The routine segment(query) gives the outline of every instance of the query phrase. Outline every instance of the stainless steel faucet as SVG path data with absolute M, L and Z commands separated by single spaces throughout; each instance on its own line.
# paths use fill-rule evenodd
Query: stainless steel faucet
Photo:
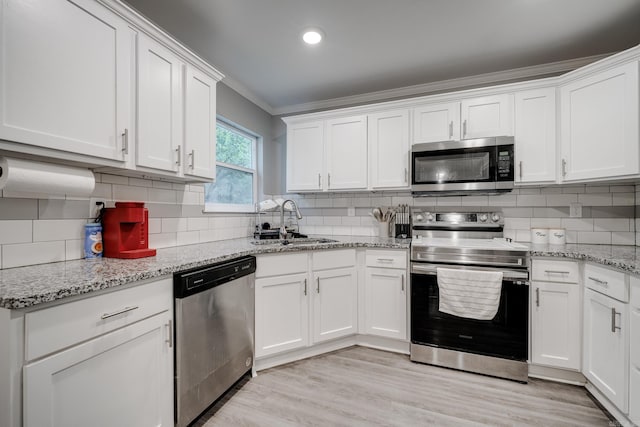
M 287 233 L 284 221 L 284 216 L 285 206 L 287 203 L 291 203 L 295 210 L 297 219 L 299 220 L 303 218 L 294 200 L 288 199 L 282 203 L 281 208 L 280 224 L 279 235 L 280 239 L 287 239 Z

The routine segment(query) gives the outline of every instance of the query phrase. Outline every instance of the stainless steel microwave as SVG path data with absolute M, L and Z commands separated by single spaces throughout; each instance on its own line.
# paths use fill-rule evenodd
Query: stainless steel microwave
M 414 144 L 411 151 L 411 190 L 414 195 L 452 194 L 497 193 L 511 191 L 514 185 L 514 137 L 492 137 L 487 138 L 457 141 L 451 141 L 432 143 Z

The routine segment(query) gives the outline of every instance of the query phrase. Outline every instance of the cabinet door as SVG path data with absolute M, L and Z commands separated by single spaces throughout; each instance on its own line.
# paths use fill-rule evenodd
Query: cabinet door
M 555 88 L 540 89 L 515 93 L 515 157 L 517 169 L 516 174 L 516 183 L 527 183 L 556 182 L 556 103 Z
M 183 162 L 181 150 L 183 130 L 183 74 L 184 64 L 175 54 L 141 33 L 138 40 L 138 114 L 137 165 L 175 173 L 179 170 Z
M 460 139 L 460 103 L 453 103 L 431 104 L 413 109 L 413 124 L 414 122 L 413 144 L 422 143 L 436 142 Z
M 638 127 L 639 119 L 638 100 L 639 96 L 638 75 L 638 62 L 633 62 L 569 83 L 561 88 L 561 124 L 562 176 L 564 181 L 568 181 L 631 175 L 639 174 Z
M 627 413 L 628 408 L 627 391 L 629 374 L 627 328 L 627 305 L 589 289 L 585 289 L 584 302 L 584 314 L 583 373 L 590 382 L 623 412 Z
M 637 425 L 640 425 L 640 283 L 637 277 L 631 276 L 631 300 L 629 317 L 630 357 L 629 371 L 630 376 L 629 393 L 629 417 L 631 421 Z
M 327 190 L 362 189 L 367 189 L 367 116 L 356 116 L 352 117 L 330 120 L 326 121 L 327 177 Z
M 407 303 L 406 290 L 406 272 L 402 270 L 375 268 L 366 268 L 365 295 L 365 323 L 366 333 L 369 334 L 405 340 L 407 323 L 406 312 Z
M 464 100 L 461 103 L 462 139 L 468 139 L 489 137 L 496 136 L 506 136 L 513 135 L 512 123 L 513 119 L 513 96 L 508 94 Z
M 0 3 L 0 16 L 2 31 L 0 41 L 0 139 L 19 142 L 31 145 L 120 161 L 124 160 L 122 137 L 125 130 L 130 127 L 132 34 L 126 22 L 93 0 L 5 0 Z
M 309 341 L 308 318 L 309 320 L 308 294 L 311 290 L 306 273 L 258 279 L 256 281 L 255 322 L 255 332 L 256 358 L 284 351 L 307 346 Z
M 23 373 L 24 426 L 173 426 L 173 354 L 171 332 L 172 313 L 165 312 L 24 366 Z
M 216 81 L 210 77 L 192 67 L 188 67 L 186 73 L 185 126 L 185 155 L 188 161 L 183 172 L 187 175 L 210 179 L 215 178 L 216 142 Z
M 371 180 L 370 185 L 371 189 L 401 188 L 409 188 L 409 123 L 407 110 L 400 110 L 390 112 L 368 115 L 368 136 L 370 160 L 369 167 Z
M 306 123 L 287 126 L 287 191 L 322 191 L 326 186 L 326 182 L 322 180 L 324 160 L 324 122 L 320 121 Z
M 314 310 L 313 317 L 314 343 L 320 342 L 357 333 L 357 280 L 356 271 L 354 267 L 315 272 L 313 278 L 313 290 Z
M 533 282 L 531 288 L 532 293 L 531 297 L 532 305 L 531 315 L 532 319 L 532 363 L 561 368 L 580 370 L 580 348 L 581 344 L 580 317 L 580 299 L 579 286 L 575 284 Z

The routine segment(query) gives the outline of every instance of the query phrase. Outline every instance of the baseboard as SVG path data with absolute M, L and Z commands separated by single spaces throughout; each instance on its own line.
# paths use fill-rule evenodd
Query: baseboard
M 581 372 L 577 371 L 563 369 L 543 366 L 539 365 L 531 364 L 529 366 L 529 377 L 574 385 L 583 386 L 586 384 L 586 379 Z
M 387 338 L 368 335 L 353 335 L 345 337 L 311 346 L 257 359 L 256 358 L 252 372 L 256 372 L 318 355 L 356 345 L 378 349 L 396 353 L 409 354 L 409 342 Z
M 636 425 L 628 419 L 626 415 L 619 410 L 613 403 L 609 401 L 607 397 L 602 394 L 593 384 L 587 381 L 585 388 L 606 411 L 612 417 L 613 417 L 618 424 L 609 423 L 614 426 L 635 427 Z

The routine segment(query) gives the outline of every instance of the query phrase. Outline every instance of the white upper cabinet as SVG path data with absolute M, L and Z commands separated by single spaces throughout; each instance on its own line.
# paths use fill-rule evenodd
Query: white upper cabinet
M 408 110 L 399 110 L 368 115 L 368 125 L 369 169 L 370 180 L 369 185 L 370 189 L 403 188 L 409 188 L 409 117 Z
M 561 87 L 561 146 L 562 158 L 561 162 L 562 180 L 566 182 L 583 180 L 604 179 L 637 175 L 640 171 L 639 166 L 639 110 L 638 61 L 634 61 L 571 81 Z
M 413 109 L 413 126 L 414 130 L 413 137 L 413 143 L 426 143 L 460 139 L 460 102 L 447 103 L 431 104 Z
M 1 34 L 0 42 L 0 139 L 86 156 L 120 162 L 124 161 L 123 135 L 130 126 L 131 98 L 132 34 L 127 22 L 93 0 L 6 0 L 0 3 Z M 25 146 L 22 151 L 31 152 Z
M 503 94 L 467 99 L 457 102 L 430 104 L 413 108 L 413 143 L 423 143 L 480 138 L 498 136 L 513 135 L 513 94 Z
M 183 75 L 185 66 L 184 62 L 166 48 L 140 33 L 138 47 L 138 127 L 137 150 L 137 165 L 165 171 L 179 172 L 183 160 L 181 151 L 183 138 Z
M 461 118 L 462 124 L 461 139 L 468 139 L 481 138 L 495 136 L 508 136 L 513 135 L 513 95 L 509 94 L 504 94 L 500 95 L 490 96 L 463 100 L 461 103 Z
M 355 116 L 326 121 L 326 155 L 327 177 L 327 190 L 367 189 L 367 116 Z
M 185 136 L 184 142 L 186 163 L 184 167 L 184 174 L 209 179 L 215 178 L 216 140 L 216 80 L 192 67 L 187 67 L 186 75 Z
M 288 192 L 297 191 L 322 191 L 326 186 L 326 182 L 322 179 L 324 163 L 324 121 L 311 121 L 287 126 L 287 174 L 286 179 Z
M 519 184 L 530 183 L 556 182 L 556 91 L 555 87 L 546 88 L 519 92 L 515 93 L 515 160 L 516 169 L 515 182 Z

